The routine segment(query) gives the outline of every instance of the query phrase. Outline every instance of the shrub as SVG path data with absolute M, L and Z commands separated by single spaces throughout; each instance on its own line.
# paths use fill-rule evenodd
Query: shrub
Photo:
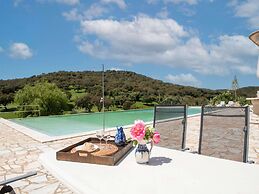
M 145 105 L 141 102 L 136 102 L 130 107 L 133 109 L 144 109 L 150 107 L 146 105 Z
M 224 92 L 216 96 L 212 99 L 211 98 L 210 104 L 215 105 L 220 104 L 221 101 L 225 101 L 226 105 L 229 101 L 234 101 L 234 97 L 235 98 L 233 94 L 231 92 L 227 91 L 228 92 Z
M 125 110 L 129 110 L 130 109 L 132 104 L 134 103 L 130 101 L 125 101 L 123 104 L 123 109 Z
M 235 100 L 235 94 L 232 93 L 228 91 L 226 92 L 224 92 L 216 96 L 212 99 L 210 100 L 210 104 L 215 105 L 219 104 L 221 101 L 225 101 L 226 105 L 229 101 L 235 101 L 234 98 Z M 249 104 L 249 103 L 246 99 L 246 98 L 242 96 L 238 96 L 236 100 L 236 103 L 237 102 L 242 106 L 243 106 L 247 104 Z
M 62 114 L 65 109 L 67 108 L 68 100 L 66 94 L 54 84 L 45 82 L 41 83 L 37 83 L 33 86 L 29 85 L 27 85 L 16 93 L 14 102 L 19 105 L 23 106 L 24 105 L 38 105 L 40 110 L 41 115 L 47 115 Z M 35 109 L 35 107 L 22 107 L 21 109 L 25 111 L 29 111 L 30 110 Z M 33 114 L 31 113 L 24 113 L 23 116 L 27 116 L 29 114 Z
M 14 98 L 13 94 L 11 92 L 10 94 L 0 93 L 0 106 L 2 104 L 5 108 L 6 110 L 7 108 L 6 109 L 7 104 L 8 104 L 12 102 Z
M 93 109 L 94 104 L 93 100 L 89 95 L 85 95 L 77 99 L 76 104 L 76 106 L 83 108 L 88 112 L 91 112 L 92 107 Z
M 250 101 L 247 101 L 245 97 L 239 96 L 237 99 L 237 100 L 241 106 L 246 106 L 244 105 L 250 104 Z

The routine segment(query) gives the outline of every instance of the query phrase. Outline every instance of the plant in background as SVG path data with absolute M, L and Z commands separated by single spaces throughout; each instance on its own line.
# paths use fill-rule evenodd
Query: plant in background
M 227 91 L 228 92 L 224 92 L 216 96 L 212 99 L 211 99 L 210 103 L 213 105 L 221 104 L 220 103 L 221 101 L 225 101 L 225 103 L 228 103 L 230 101 L 234 101 L 234 97 L 235 98 L 233 94 L 231 92 Z
M 68 100 L 66 94 L 54 84 L 45 82 L 41 83 L 39 83 L 41 82 L 37 83 L 33 86 L 29 85 L 27 85 L 16 93 L 14 102 L 22 107 L 24 107 L 20 110 L 24 111 L 22 116 L 26 116 L 31 115 L 32 107 L 33 106 L 39 106 L 40 111 L 41 115 L 47 115 L 62 114 L 64 110 L 66 110 L 68 102 Z M 26 105 L 28 106 L 23 106 Z
M 133 102 L 129 101 L 125 101 L 123 104 L 122 108 L 125 110 L 129 110 L 133 104 Z
M 131 138 L 133 141 L 133 145 L 135 146 L 140 143 L 143 143 L 144 140 L 144 143 L 153 142 L 156 144 L 160 142 L 160 135 L 153 127 L 147 126 L 145 125 L 144 121 L 140 120 L 136 120 L 133 126 L 130 131 L 131 137 Z
M 245 99 L 247 98 L 240 96 L 237 98 L 238 103 L 242 106 L 244 106 L 250 104 L 250 102 Z
M 224 92 L 216 96 L 212 99 L 210 100 L 210 104 L 213 105 L 221 104 L 220 103 L 221 101 L 225 101 L 226 105 L 229 101 L 233 101 L 237 104 L 235 105 L 239 105 L 243 106 L 249 104 L 249 103 L 246 99 L 245 97 L 241 96 L 236 96 L 235 98 L 234 94 L 229 91 L 225 92 Z
M 91 112 L 92 107 L 93 109 L 94 104 L 91 96 L 89 95 L 84 95 L 77 99 L 76 104 L 77 108 L 78 107 L 84 108 L 87 112 Z
M 0 93 L 0 106 L 2 104 L 4 107 L 6 111 L 7 109 L 7 104 L 11 103 L 13 101 L 14 97 L 12 93 L 8 94 L 2 93 Z

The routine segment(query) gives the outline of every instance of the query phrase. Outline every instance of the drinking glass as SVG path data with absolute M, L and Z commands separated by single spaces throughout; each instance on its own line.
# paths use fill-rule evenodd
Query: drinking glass
M 100 141 L 100 146 L 101 144 L 101 140 L 103 139 L 104 135 L 102 130 L 98 130 L 100 131 L 96 131 L 96 136 Z
M 106 143 L 106 147 L 107 147 L 107 143 L 111 137 L 109 130 L 108 133 L 107 131 L 104 137 L 104 139 Z M 108 147 L 109 149 L 109 144 Z

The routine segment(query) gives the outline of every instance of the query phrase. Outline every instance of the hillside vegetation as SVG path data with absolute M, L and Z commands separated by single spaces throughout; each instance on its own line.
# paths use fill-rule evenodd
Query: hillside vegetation
M 199 105 L 219 92 L 206 89 L 200 89 L 192 87 L 188 87 L 166 83 L 132 72 L 122 71 L 106 71 L 105 76 L 105 92 L 106 96 L 122 101 L 127 100 L 148 102 L 160 102 L 170 99 L 178 103 L 188 102 L 192 105 Z M 8 80 L 0 80 L 0 93 L 5 94 L 13 94 L 20 89 L 21 89 L 27 84 L 33 85 L 35 82 L 42 81 L 47 81 L 55 84 L 60 88 L 67 92 L 70 92 L 72 96 L 82 93 L 87 93 L 93 95 L 101 96 L 101 76 L 102 72 L 85 71 L 85 72 L 62 72 L 44 74 L 27 78 Z
M 137 108 L 145 108 L 159 103 L 174 104 L 178 104 L 199 105 L 208 104 L 209 100 L 224 91 L 206 89 L 177 85 L 150 78 L 133 72 L 123 71 L 105 71 L 105 91 L 106 101 L 110 110 Z M 77 107 L 85 104 L 86 99 L 94 101 L 89 110 L 98 111 L 102 110 L 98 103 L 101 96 L 102 89 L 101 84 L 102 76 L 102 72 L 87 71 L 81 72 L 69 72 L 62 71 L 51 73 L 38 75 L 27 78 L 7 80 L 0 80 L 0 105 L 12 104 L 16 93 L 27 85 L 31 85 L 32 86 L 40 82 L 48 82 L 56 84 L 66 95 L 70 104 L 68 111 L 72 111 Z M 257 90 L 259 90 L 259 87 L 245 87 L 247 88 L 242 88 L 237 91 L 238 95 L 249 97 L 255 96 Z
M 251 87 L 245 87 L 238 89 L 238 95 L 246 97 L 255 97 L 257 92 L 258 90 L 259 92 L 259 87 L 253 86 L 249 86 Z

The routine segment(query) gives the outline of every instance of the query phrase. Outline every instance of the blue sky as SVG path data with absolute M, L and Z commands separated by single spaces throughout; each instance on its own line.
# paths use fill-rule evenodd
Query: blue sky
M 0 0 L 0 79 L 7 79 L 31 76 L 37 74 L 63 70 L 70 71 L 101 70 L 101 64 L 105 64 L 106 69 L 123 70 L 129 70 L 168 82 L 179 84 L 215 89 L 222 88 L 230 88 L 233 77 L 237 75 L 240 87 L 258 85 L 259 81 L 256 77 L 256 69 L 258 50 L 256 46 L 248 39 L 248 35 L 252 32 L 259 29 L 259 0 L 134 0 L 16 0 Z

